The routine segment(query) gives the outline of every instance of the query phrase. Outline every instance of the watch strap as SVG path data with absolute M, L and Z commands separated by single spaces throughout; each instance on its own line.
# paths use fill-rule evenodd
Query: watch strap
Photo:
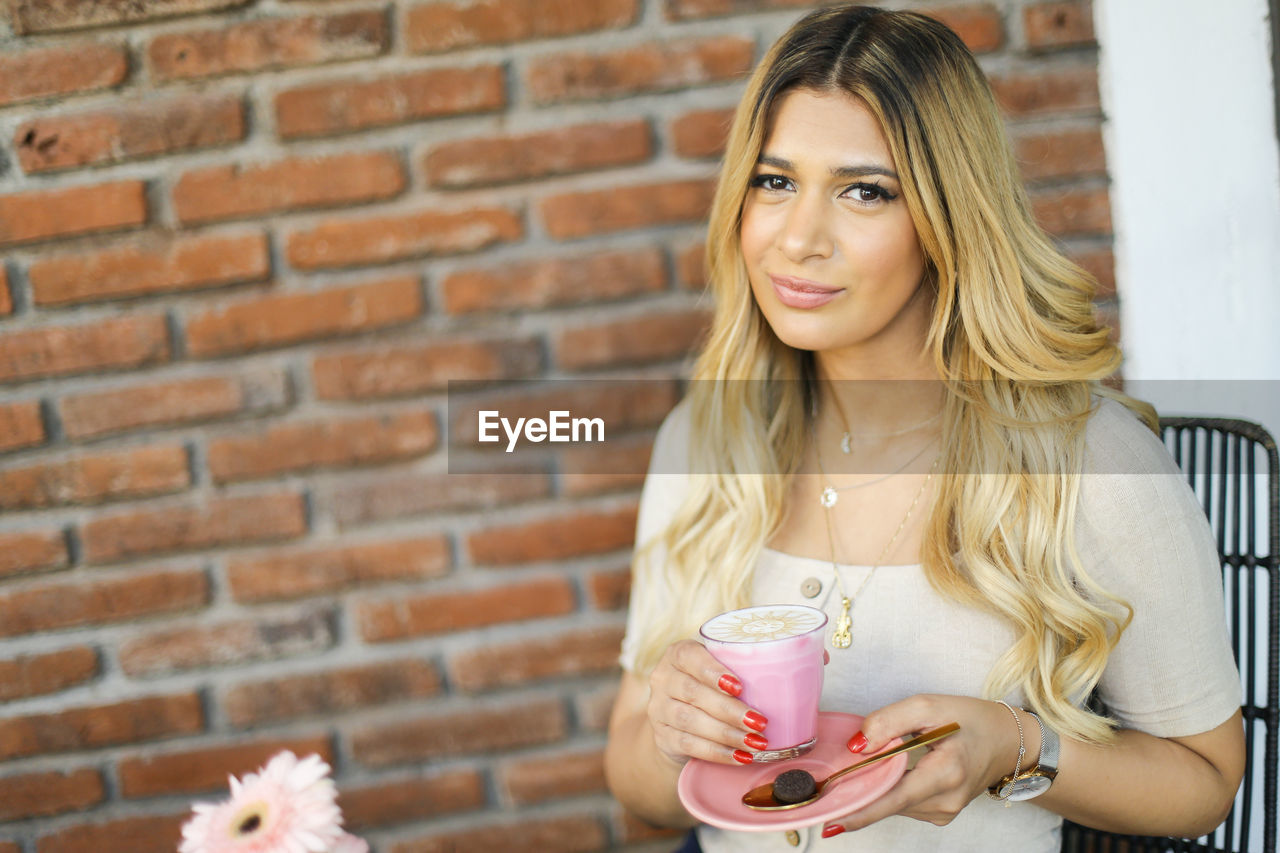
M 1025 711 L 1035 719 L 1041 733 L 1041 745 L 1038 759 L 1035 768 L 1051 775 L 1056 773 L 1060 758 L 1060 736 L 1054 731 L 1045 725 L 1038 715 L 1031 711 Z

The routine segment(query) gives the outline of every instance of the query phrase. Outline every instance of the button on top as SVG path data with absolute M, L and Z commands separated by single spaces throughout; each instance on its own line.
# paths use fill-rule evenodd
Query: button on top
M 801 840 L 799 833 L 794 830 L 788 830 L 786 833 L 786 839 L 789 844 L 794 847 L 798 847 Z
M 817 579 L 812 577 L 803 581 L 800 588 L 803 595 L 808 598 L 814 598 L 821 592 L 822 586 L 821 582 Z

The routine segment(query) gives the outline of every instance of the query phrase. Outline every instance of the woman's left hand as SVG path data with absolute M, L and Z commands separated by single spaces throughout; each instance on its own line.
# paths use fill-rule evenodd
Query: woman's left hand
M 859 734 L 866 738 L 858 754 L 871 755 L 885 748 L 892 739 L 929 730 L 953 721 L 960 723 L 960 731 L 934 744 L 888 793 L 869 805 L 824 826 L 823 837 L 830 837 L 844 831 L 859 829 L 896 813 L 943 827 L 974 799 L 1015 767 L 1019 740 L 1014 719 L 1007 709 L 998 703 L 967 697 L 940 695 L 917 695 L 870 713 L 865 719 L 862 731 L 851 738 L 851 750 L 859 745 Z M 1035 756 L 1028 743 L 1024 766 Z M 1030 718 L 1026 717 L 1023 726 L 1025 731 Z

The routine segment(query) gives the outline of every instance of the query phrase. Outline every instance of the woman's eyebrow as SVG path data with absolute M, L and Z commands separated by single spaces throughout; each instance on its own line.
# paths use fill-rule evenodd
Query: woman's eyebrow
M 895 180 L 899 180 L 898 175 L 890 168 L 874 164 L 834 167 L 830 170 L 833 177 L 843 179 L 864 177 L 874 175 L 880 175 Z M 758 164 L 788 171 L 796 171 L 793 163 L 785 158 L 769 155 L 762 155 L 758 160 Z

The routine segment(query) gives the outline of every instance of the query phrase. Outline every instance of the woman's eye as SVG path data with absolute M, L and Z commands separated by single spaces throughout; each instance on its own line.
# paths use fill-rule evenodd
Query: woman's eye
M 754 178 L 752 182 L 753 186 L 770 191 L 786 191 L 790 186 L 790 182 L 787 178 L 777 175 L 761 175 Z
M 845 193 L 854 200 L 866 204 L 882 201 L 890 201 L 897 197 L 877 184 L 860 183 L 849 188 Z

